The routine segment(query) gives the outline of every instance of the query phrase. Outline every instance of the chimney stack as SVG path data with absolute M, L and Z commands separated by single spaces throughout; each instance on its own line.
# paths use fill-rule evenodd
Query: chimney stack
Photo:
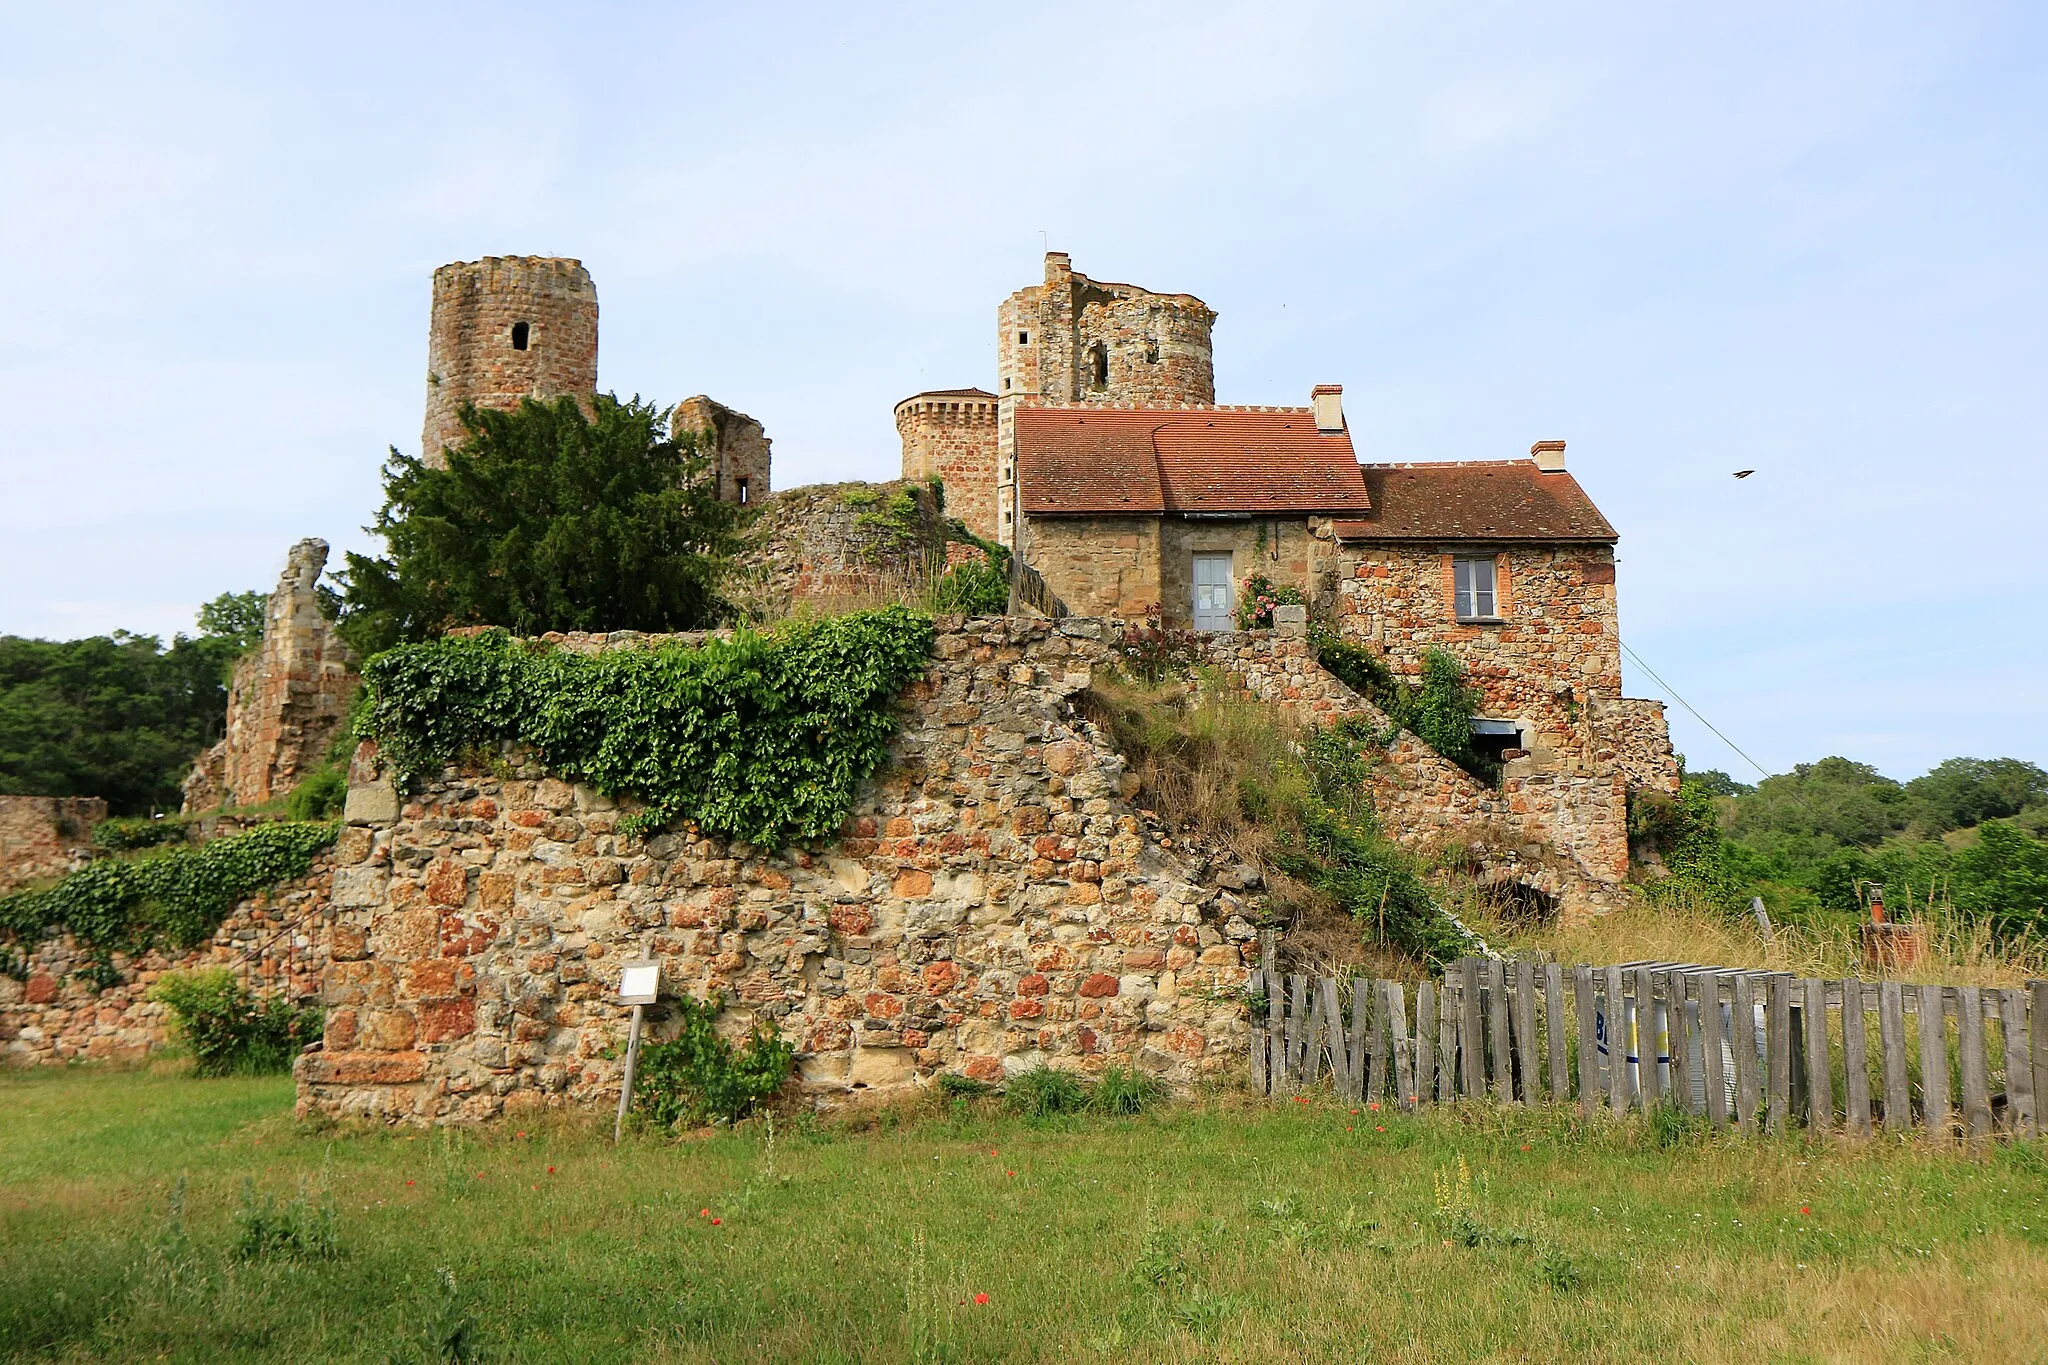
M 1333 384 L 1318 384 L 1312 390 L 1311 405 L 1318 432 L 1342 432 L 1345 428 L 1341 400 L 1342 386 Z
M 1548 473 L 1564 471 L 1566 442 L 1559 440 L 1536 441 L 1529 452 L 1539 471 Z

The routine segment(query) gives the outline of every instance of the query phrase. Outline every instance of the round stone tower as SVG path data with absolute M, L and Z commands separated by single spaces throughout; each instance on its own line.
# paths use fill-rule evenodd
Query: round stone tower
M 1215 400 L 1212 347 L 1215 311 L 1192 295 L 1156 293 L 1134 285 L 1097 281 L 1074 271 L 1066 253 L 1047 253 L 1044 282 L 1015 292 L 998 309 L 998 397 L 1048 403 L 1213 404 Z
M 893 411 L 902 446 L 902 477 L 907 480 L 942 479 L 947 512 L 987 539 L 998 535 L 996 496 L 997 480 L 997 396 L 978 388 L 919 393 L 900 402 Z
M 515 256 L 445 264 L 434 273 L 429 345 L 428 382 L 422 450 L 428 464 L 441 466 L 445 447 L 458 444 L 464 435 L 457 413 L 466 401 L 487 408 L 512 409 L 525 397 L 587 396 L 595 392 L 597 372 L 598 306 L 593 280 L 578 260 L 573 259 Z

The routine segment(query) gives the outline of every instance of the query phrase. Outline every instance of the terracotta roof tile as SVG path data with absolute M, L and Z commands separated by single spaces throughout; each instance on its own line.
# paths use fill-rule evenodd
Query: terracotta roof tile
M 1017 409 L 1016 453 L 1024 510 L 1031 515 L 1205 513 L 1358 515 L 1371 511 L 1348 432 L 1320 433 L 1308 408 L 1047 406 Z
M 1614 542 L 1618 534 L 1568 472 L 1539 472 L 1531 460 L 1430 463 L 1362 466 L 1373 509 L 1369 519 L 1339 521 L 1334 529 L 1340 540 L 1523 541 Z

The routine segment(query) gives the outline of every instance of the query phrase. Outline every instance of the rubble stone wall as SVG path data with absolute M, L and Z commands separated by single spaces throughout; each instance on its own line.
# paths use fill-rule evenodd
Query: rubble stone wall
M 101 991 L 82 973 L 92 956 L 69 936 L 49 938 L 30 946 L 24 976 L 0 975 L 0 1062 L 15 1066 L 59 1064 L 80 1060 L 131 1061 L 146 1057 L 169 1041 L 169 1017 L 165 1007 L 146 998 L 149 988 L 167 971 L 225 966 L 262 992 L 281 990 L 296 1001 L 316 997 L 327 961 L 332 911 L 328 897 L 333 858 L 323 852 L 307 875 L 239 903 L 205 947 L 182 955 L 153 951 L 137 956 L 115 954 L 116 983 Z
M 1499 790 L 1482 783 L 1403 730 L 1372 771 L 1374 805 L 1389 836 L 1417 848 L 1459 844 L 1480 861 L 1483 875 L 1522 881 L 1555 898 L 1566 915 L 1593 913 L 1611 907 L 1628 870 L 1625 779 L 1620 771 L 1557 774 L 1509 772 Z M 1324 726 L 1348 719 L 1362 720 L 1380 735 L 1393 731 L 1393 724 L 1375 705 L 1319 665 L 1307 638 L 1267 630 L 1200 637 L 1207 662 L 1231 675 L 1247 692 L 1308 722 Z
M 896 481 L 876 484 L 805 485 L 774 495 L 765 503 L 753 533 L 754 546 L 740 556 L 734 594 L 760 615 L 777 618 L 799 602 L 808 602 L 825 611 L 921 599 L 928 573 L 946 563 L 945 529 L 929 490 L 922 482 Z M 889 510 L 907 493 L 916 506 L 909 518 L 899 519 Z
M 300 1112 L 363 1115 L 410 1122 L 481 1120 L 510 1110 L 615 1100 L 624 1012 L 614 1004 L 620 962 L 649 953 L 663 962 L 666 990 L 728 994 L 735 1029 L 765 1016 L 799 1046 L 802 1077 L 827 1095 L 904 1085 L 946 1070 L 987 1080 L 1043 1063 L 1086 1070 L 1127 1061 L 1178 1082 L 1236 1067 L 1246 1026 L 1240 989 L 1252 950 L 1255 873 L 1186 845 L 1129 805 L 1124 763 L 1067 704 L 1108 654 L 1110 630 L 1099 620 L 941 620 L 934 668 L 901 699 L 901 726 L 884 768 L 865 784 L 840 839 L 815 849 L 766 849 L 672 832 L 644 841 L 622 835 L 612 801 L 521 767 L 511 776 L 452 770 L 400 806 L 368 774 L 350 809 L 397 816 L 350 827 L 337 849 L 335 942 L 325 984 L 326 1045 L 299 1060 Z
M 1596 729 L 1604 735 L 1631 787 L 1677 794 L 1682 774 L 1670 737 L 1665 703 L 1650 699 L 1622 698 L 1596 719 Z
M 90 837 L 92 828 L 107 817 L 105 800 L 95 798 L 0 795 L 0 896 L 31 882 L 75 870 L 92 856 Z

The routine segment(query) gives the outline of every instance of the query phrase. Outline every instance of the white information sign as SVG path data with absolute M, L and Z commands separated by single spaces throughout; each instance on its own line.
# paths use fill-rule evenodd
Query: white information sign
M 657 961 L 626 962 L 623 966 L 619 991 L 619 1003 L 640 1005 L 657 1003 L 660 965 Z

